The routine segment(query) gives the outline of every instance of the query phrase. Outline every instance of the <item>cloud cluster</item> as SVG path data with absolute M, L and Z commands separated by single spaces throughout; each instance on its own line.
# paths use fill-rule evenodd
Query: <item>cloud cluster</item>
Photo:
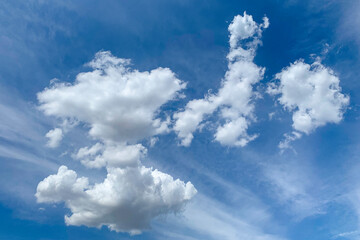
M 170 119 L 161 113 L 161 106 L 177 97 L 179 91 L 186 86 L 169 68 L 158 68 L 148 72 L 142 72 L 129 68 L 129 60 L 114 57 L 110 52 L 99 52 L 89 64 L 93 71 L 78 74 L 73 84 L 63 83 L 56 83 L 38 94 L 39 108 L 47 115 L 54 116 L 63 120 L 64 133 L 70 129 L 66 128 L 71 122 L 80 123 L 89 128 L 89 135 L 98 142 L 92 146 L 83 147 L 73 154 L 73 158 L 89 168 L 106 168 L 107 175 L 103 182 L 90 185 L 88 177 L 78 177 L 76 172 L 64 166 L 60 167 L 57 174 L 49 176 L 38 184 L 36 195 L 38 202 L 45 203 L 54 203 L 63 202 L 71 210 L 71 214 L 65 217 L 66 224 L 78 226 L 83 225 L 91 227 L 108 226 L 111 230 L 127 232 L 136 234 L 149 227 L 152 219 L 160 215 L 177 212 L 196 194 L 196 190 L 190 182 L 185 183 L 157 170 L 143 166 L 140 160 L 145 157 L 147 149 L 137 141 L 168 131 Z M 45 135 L 50 138 L 49 147 L 56 147 L 61 139 L 63 132 L 59 127 Z
M 340 80 L 331 69 L 324 66 L 318 61 L 310 65 L 305 63 L 301 60 L 299 60 L 289 66 L 276 75 L 277 82 L 270 84 L 267 90 L 269 94 L 274 95 L 280 94 L 278 100 L 288 111 L 292 112 L 293 128 L 296 132 L 295 139 L 300 137 L 302 133 L 309 134 L 317 128 L 325 125 L 328 123 L 338 123 L 342 120 L 344 111 L 349 103 L 349 97 L 341 93 Z M 286 138 L 284 142 L 279 146 L 288 146 L 288 142 L 294 140 L 291 136 Z
M 263 29 L 269 27 L 269 21 L 265 16 L 263 24 L 257 24 L 252 17 L 244 12 L 243 16 L 239 15 L 235 16 L 228 29 L 230 34 L 229 45 L 230 43 L 230 50 L 227 56 L 228 62 L 228 69 L 225 75 L 220 88 L 216 94 L 210 94 L 201 99 L 196 99 L 188 102 L 184 110 L 174 114 L 175 124 L 174 129 L 181 140 L 181 145 L 185 146 L 189 146 L 193 138 L 193 134 L 205 119 L 207 115 L 218 113 L 220 116 L 216 132 L 214 136 L 216 141 L 223 145 L 232 146 L 244 146 L 250 141 L 257 137 L 254 135 L 248 135 L 247 130 L 249 125 L 254 118 L 253 114 L 254 106 L 252 101 L 254 96 L 253 85 L 259 82 L 263 77 L 265 69 L 256 65 L 253 61 L 257 47 L 261 43 L 260 39 Z
M 57 174 L 49 176 L 38 184 L 36 196 L 39 202 L 53 203 L 64 202 L 73 214 L 64 217 L 67 225 L 72 225 L 77 226 L 84 225 L 92 227 L 100 227 L 106 225 L 112 230 L 119 231 L 126 231 L 137 235 L 141 230 L 149 228 L 149 223 L 155 217 L 167 213 L 176 212 L 182 209 L 184 201 L 190 200 L 196 194 L 196 190 L 190 182 L 186 184 L 178 179 L 174 180 L 171 176 L 162 172 L 141 166 L 137 167 L 121 168 L 110 168 L 106 178 L 102 183 L 98 183 L 93 185 L 89 185 L 89 180 L 84 177 L 78 177 L 75 171 L 71 170 L 64 166 L 60 166 Z

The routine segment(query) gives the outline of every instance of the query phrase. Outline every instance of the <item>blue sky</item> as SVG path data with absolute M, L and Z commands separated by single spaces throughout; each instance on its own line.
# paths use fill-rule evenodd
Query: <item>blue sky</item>
M 0 239 L 236 239 L 287 240 L 360 239 L 359 116 L 360 1 L 280 1 L 276 0 L 258 1 L 114 1 L 69 1 L 14 0 L 0 2 L 0 181 Z M 128 91 L 116 91 L 122 84 L 128 86 Z M 186 143 L 184 136 L 193 136 Z

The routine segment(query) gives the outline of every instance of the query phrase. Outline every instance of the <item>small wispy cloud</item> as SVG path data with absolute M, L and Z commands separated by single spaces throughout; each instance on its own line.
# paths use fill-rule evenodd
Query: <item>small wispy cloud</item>
M 206 196 L 199 194 L 188 206 L 186 210 L 182 213 L 182 217 L 176 218 L 170 218 L 166 219 L 166 225 L 162 225 L 158 223 L 154 226 L 156 232 L 165 239 L 171 237 L 174 239 L 207 239 L 215 240 L 219 239 L 230 240 L 244 239 L 265 240 L 283 240 L 287 239 L 278 235 L 269 233 L 249 221 L 253 216 L 238 216 L 232 209 L 227 207 L 223 204 L 215 200 L 207 198 Z
M 281 205 L 286 207 L 286 213 L 291 216 L 293 216 L 296 221 L 299 221 L 309 216 L 321 214 L 325 214 L 326 197 L 320 192 L 315 189 L 322 189 L 321 184 L 312 172 L 314 170 L 309 166 L 296 160 L 288 160 L 285 162 L 274 162 L 263 165 L 263 170 L 266 183 L 270 185 L 269 194 L 273 195 L 273 199 L 277 201 Z M 316 181 L 320 186 L 313 185 Z

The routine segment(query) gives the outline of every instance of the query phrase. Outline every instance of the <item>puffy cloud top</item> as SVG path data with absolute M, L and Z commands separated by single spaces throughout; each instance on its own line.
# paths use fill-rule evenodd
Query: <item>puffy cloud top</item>
M 279 101 L 284 107 L 293 113 L 293 125 L 294 130 L 307 134 L 311 133 L 315 129 L 328 123 L 338 123 L 342 120 L 345 109 L 349 103 L 349 97 L 341 93 L 340 80 L 331 69 L 327 68 L 317 61 L 310 65 L 305 63 L 301 60 L 299 60 L 289 66 L 275 76 L 280 82 L 271 84 L 268 89 L 268 92 L 273 95 L 280 94 Z
M 89 64 L 93 68 L 92 72 L 79 73 L 74 84 L 58 83 L 50 88 L 46 89 L 38 94 L 38 99 L 40 103 L 40 108 L 45 114 L 63 118 L 73 118 L 88 123 L 91 128 L 89 134 L 98 139 L 114 141 L 122 141 L 133 142 L 157 134 L 162 133 L 168 130 L 168 121 L 157 118 L 157 112 L 162 105 L 170 100 L 176 98 L 177 92 L 187 86 L 180 80 L 179 80 L 171 70 L 167 68 L 158 68 L 148 72 L 142 72 L 129 68 L 129 60 L 118 58 L 114 56 L 109 52 L 99 52 Z
M 184 203 L 192 198 L 196 193 L 194 186 L 189 182 L 186 184 L 178 179 L 174 180 L 170 175 L 144 167 L 118 168 L 111 168 L 108 172 L 106 179 L 101 183 L 90 185 L 88 179 L 83 177 L 78 178 L 76 172 L 64 166 L 60 166 L 57 174 L 49 176 L 38 184 L 36 196 L 39 202 L 50 203 L 65 202 L 66 206 L 71 209 L 72 215 L 64 217 L 66 224 L 78 226 L 83 225 L 94 227 L 108 226 L 112 230 L 129 232 L 133 234 L 139 234 L 141 230 L 149 228 L 149 224 L 154 217 L 171 212 L 176 212 L 182 209 Z
M 230 34 L 229 42 L 231 48 L 236 48 L 238 43 L 238 41 L 246 39 L 252 37 L 256 34 L 257 34 L 261 35 L 262 29 L 263 28 L 268 28 L 269 26 L 269 19 L 266 17 L 262 18 L 264 22 L 262 24 L 258 24 L 254 21 L 252 15 L 247 15 L 245 11 L 243 16 L 239 15 L 235 16 L 231 24 L 229 25 L 228 30 Z

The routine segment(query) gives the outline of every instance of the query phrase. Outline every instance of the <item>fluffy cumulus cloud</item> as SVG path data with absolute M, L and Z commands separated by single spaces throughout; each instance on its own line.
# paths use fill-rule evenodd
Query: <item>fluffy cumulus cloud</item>
M 169 121 L 156 116 L 160 107 L 167 102 L 176 98 L 179 90 L 185 88 L 185 83 L 176 78 L 175 74 L 168 68 L 158 68 L 148 72 L 142 72 L 129 68 L 130 61 L 126 59 L 117 58 L 109 52 L 99 52 L 89 64 L 93 69 L 93 71 L 78 74 L 75 83 L 71 84 L 65 83 L 56 83 L 51 87 L 46 89 L 38 94 L 38 99 L 40 103 L 40 108 L 46 115 L 50 115 L 66 119 L 70 119 L 74 118 L 80 121 L 88 123 L 90 127 L 89 134 L 95 138 L 110 141 L 134 142 L 149 136 L 166 132 L 168 128 Z
M 299 133 L 286 138 L 283 145 L 287 145 L 289 141 L 299 138 L 301 133 L 309 134 L 317 128 L 325 125 L 328 123 L 338 123 L 342 120 L 344 111 L 349 103 L 349 97 L 341 93 L 340 80 L 331 69 L 324 66 L 317 60 L 312 65 L 307 64 L 301 60 L 299 60 L 289 66 L 275 76 L 280 81 L 269 84 L 268 91 L 271 95 L 280 95 L 278 100 L 288 111 L 292 112 L 293 129 Z
M 108 226 L 111 230 L 127 232 L 134 234 L 139 233 L 150 226 L 151 220 L 158 216 L 179 211 L 196 194 L 196 190 L 190 181 L 186 183 L 165 173 L 143 166 L 141 160 L 145 158 L 147 150 L 139 141 L 145 138 L 154 139 L 153 136 L 168 131 L 169 119 L 165 114 L 161 114 L 161 106 L 169 101 L 176 99 L 178 92 L 186 86 L 169 68 L 158 68 L 148 72 L 140 72 L 129 67 L 129 60 L 117 58 L 109 52 L 99 52 L 89 64 L 93 71 L 78 74 L 74 83 L 56 83 L 38 94 L 40 104 L 39 108 L 47 115 L 54 116 L 64 121 L 61 127 L 67 126 L 69 122 L 84 123 L 78 125 L 89 127 L 89 136 L 98 141 L 93 145 L 78 149 L 72 156 L 75 160 L 79 161 L 88 168 L 106 168 L 107 175 L 103 182 L 90 185 L 88 177 L 78 177 L 76 172 L 64 166 L 60 167 L 57 174 L 51 175 L 38 184 L 36 195 L 38 203 L 56 203 L 63 202 L 71 210 L 71 214 L 65 217 L 66 224 L 78 226 L 83 225 L 91 227 Z M 53 142 L 50 146 L 55 147 L 63 133 L 59 127 L 46 134 Z
M 38 184 L 36 196 L 39 202 L 51 203 L 64 202 L 71 211 L 71 215 L 65 217 L 66 224 L 78 226 L 83 225 L 94 227 L 108 226 L 111 230 L 120 231 L 125 231 L 136 234 L 149 227 L 150 221 L 155 217 L 165 213 L 176 212 L 182 209 L 184 201 L 190 200 L 195 195 L 196 191 L 191 182 L 185 183 L 178 179 L 174 180 L 171 176 L 162 172 L 141 166 L 137 167 L 121 168 L 110 168 L 106 178 L 103 182 L 93 185 L 89 185 L 88 179 L 84 177 L 78 177 L 75 171 L 71 170 L 64 166 L 60 166 L 57 174 L 49 176 Z
M 230 146 L 244 146 L 250 141 L 257 137 L 254 135 L 249 135 L 247 132 L 249 125 L 255 118 L 253 114 L 254 108 L 253 100 L 254 96 L 253 86 L 262 79 L 265 69 L 256 65 L 253 61 L 257 47 L 261 42 L 260 40 L 263 29 L 269 27 L 269 20 L 265 17 L 263 18 L 264 22 L 258 25 L 251 16 L 244 13 L 243 16 L 239 15 L 234 18 L 228 29 L 230 34 L 229 45 L 230 43 L 230 50 L 227 56 L 228 64 L 228 69 L 222 81 L 221 87 L 216 94 L 210 94 L 201 99 L 196 99 L 188 102 L 184 110 L 177 112 L 174 116 L 175 121 L 174 129 L 181 140 L 181 145 L 189 146 L 193 138 L 193 133 L 197 130 L 210 114 L 218 113 L 220 117 L 214 137 L 220 144 Z

